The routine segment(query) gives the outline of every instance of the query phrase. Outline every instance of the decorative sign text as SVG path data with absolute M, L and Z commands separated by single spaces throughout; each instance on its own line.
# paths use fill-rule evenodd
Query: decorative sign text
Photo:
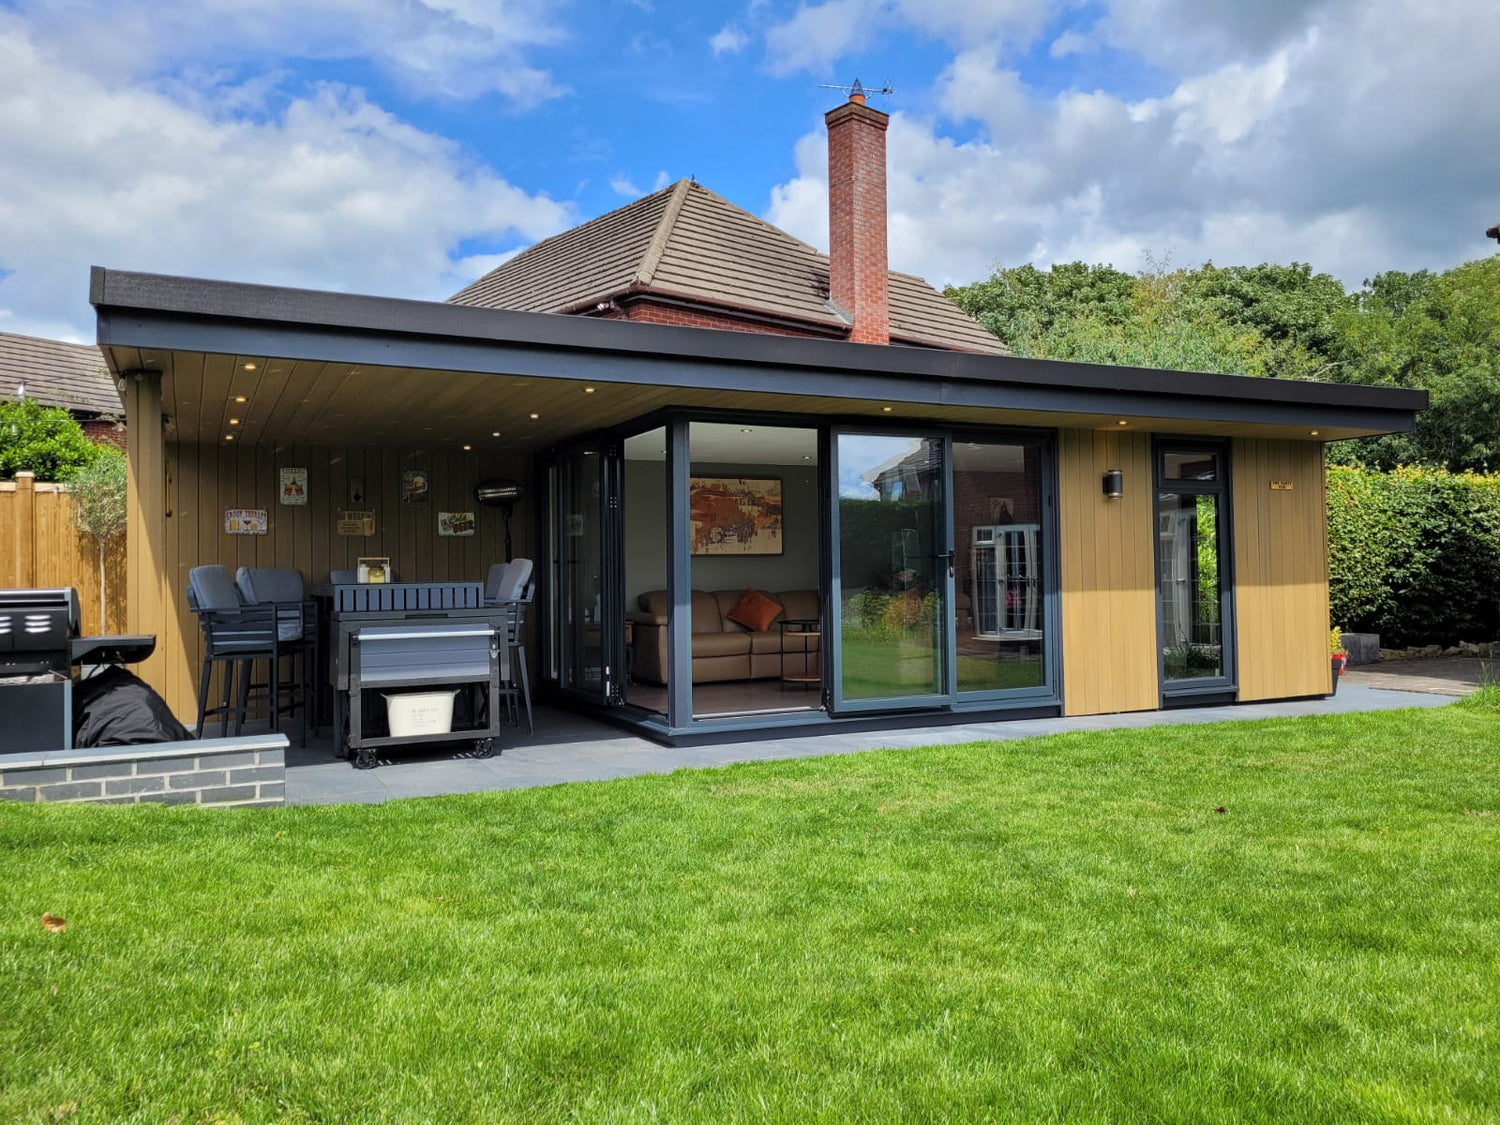
M 476 522 L 474 512 L 438 512 L 438 534 L 442 537 L 462 537 L 473 536 L 476 532 Z
M 341 536 L 373 536 L 375 532 L 374 512 L 366 510 L 350 510 L 348 511 L 339 511 L 336 523 L 336 533 Z
M 263 509 L 226 509 L 225 514 L 225 533 L 233 535 L 266 535 L 268 530 L 268 512 Z

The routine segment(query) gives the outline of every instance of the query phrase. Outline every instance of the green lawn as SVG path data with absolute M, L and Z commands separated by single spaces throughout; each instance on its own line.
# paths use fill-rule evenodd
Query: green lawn
M 361 807 L 245 811 L 0 806 L 0 1121 L 898 1121 L 1497 1121 L 1500 1108 L 1500 704 L 1492 688 L 1485 700 L 1431 711 L 1142 730 L 746 766 L 597 784 Z M 43 910 L 68 919 L 65 934 L 43 930 Z

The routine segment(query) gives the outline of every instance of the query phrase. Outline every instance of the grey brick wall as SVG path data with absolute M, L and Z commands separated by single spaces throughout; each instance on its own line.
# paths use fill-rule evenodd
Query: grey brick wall
M 64 751 L 41 755 L 0 755 L 0 800 L 42 802 L 151 803 L 224 807 L 283 805 L 285 800 L 285 736 L 261 736 L 159 745 Z

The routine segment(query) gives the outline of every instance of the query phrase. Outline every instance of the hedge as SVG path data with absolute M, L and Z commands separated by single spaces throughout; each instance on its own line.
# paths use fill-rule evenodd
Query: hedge
M 1386 647 L 1495 640 L 1500 633 L 1500 476 L 1403 467 L 1387 473 L 1346 466 L 1329 466 L 1327 492 L 1332 623 L 1349 631 L 1379 633 Z

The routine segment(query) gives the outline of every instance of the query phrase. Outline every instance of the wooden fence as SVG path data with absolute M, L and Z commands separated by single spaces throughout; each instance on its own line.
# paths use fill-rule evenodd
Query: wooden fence
M 20 472 L 15 481 L 0 482 L 0 588 L 51 587 L 73 586 L 79 591 L 84 635 L 126 632 L 126 547 L 123 535 L 110 544 L 105 557 L 108 621 L 102 629 L 99 617 L 99 566 L 96 540 L 76 528 L 73 519 L 73 500 L 64 484 L 36 483 L 32 473 Z

